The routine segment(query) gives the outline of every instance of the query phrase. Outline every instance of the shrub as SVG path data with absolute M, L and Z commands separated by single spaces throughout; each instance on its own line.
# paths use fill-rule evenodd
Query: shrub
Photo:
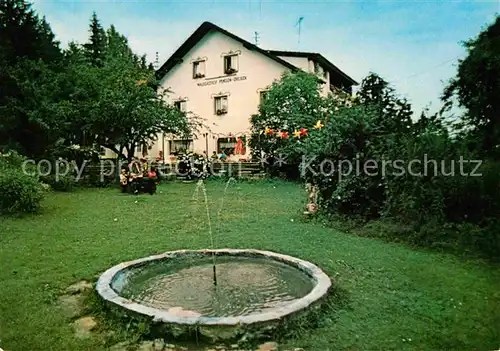
M 249 142 L 254 158 L 260 160 L 261 155 L 268 158 L 267 173 L 271 175 L 279 175 L 291 179 L 299 179 L 300 175 L 298 169 L 303 151 L 300 138 L 295 137 L 293 133 L 302 129 L 313 130 L 313 126 L 319 121 L 325 121 L 340 103 L 332 97 L 325 98 L 320 95 L 321 87 L 316 76 L 305 72 L 284 74 L 281 80 L 274 82 L 270 88 L 266 97 L 259 107 L 259 112 L 251 117 L 251 137 Z M 273 162 L 278 157 L 284 159 L 286 164 Z M 288 133 L 288 138 L 280 137 L 282 131 Z
M 40 207 L 40 203 L 44 196 L 44 189 L 37 177 L 26 174 L 19 169 L 14 167 L 5 167 L 0 170 L 0 213 L 34 212 L 38 211 Z
M 320 205 L 324 211 L 350 215 L 361 215 L 369 218 L 377 217 L 383 203 L 385 190 L 380 176 L 371 176 L 350 168 L 358 163 L 362 165 L 365 160 L 374 159 L 376 155 L 373 147 L 375 135 L 375 122 L 376 115 L 372 109 L 360 106 L 342 107 L 330 115 L 328 122 L 322 129 L 312 132 L 302 144 L 305 162 L 301 164 L 301 173 L 305 181 L 310 182 L 317 185 L 319 189 Z
M 116 165 L 107 164 L 103 164 L 99 162 L 93 162 L 84 165 L 86 166 L 82 169 L 81 178 L 78 180 L 78 185 L 89 187 L 105 188 L 109 187 L 118 186 L 119 176 L 120 169 Z M 75 171 L 74 175 L 75 179 L 77 175 Z M 73 183 L 74 187 L 77 183 Z
M 72 191 L 75 185 L 75 179 L 73 176 L 69 175 L 60 175 L 57 177 L 54 175 L 47 175 L 49 176 L 45 176 L 41 177 L 41 181 L 47 184 L 55 191 L 68 192 Z
M 440 115 L 427 116 L 425 110 L 417 121 L 413 122 L 411 108 L 407 101 L 398 97 L 388 83 L 373 73 L 365 78 L 355 99 L 348 99 L 344 96 L 320 97 L 316 80 L 308 74 L 289 74 L 273 84 L 257 115 L 252 117 L 252 135 L 251 144 L 253 151 L 275 160 L 277 155 L 287 163 L 283 166 L 270 165 L 271 173 L 282 174 L 291 179 L 299 169 L 303 180 L 318 186 L 319 204 L 323 214 L 366 220 L 382 219 L 384 224 L 391 221 L 398 224 L 381 236 L 429 247 L 475 250 L 492 257 L 500 253 L 500 221 L 496 218 L 500 212 L 500 161 L 487 160 L 476 170 L 476 163 L 461 161 L 478 159 L 477 155 L 470 146 L 470 139 L 452 132 Z M 368 171 L 365 167 L 367 160 L 377 167 Z M 308 128 L 306 135 L 294 134 L 301 128 Z M 374 236 L 374 228 L 364 231 Z M 469 176 L 474 171 L 483 176 Z M 405 230 L 392 230 L 401 225 Z M 288 137 L 283 137 L 283 131 L 288 132 Z M 313 127 L 317 120 L 323 122 Z

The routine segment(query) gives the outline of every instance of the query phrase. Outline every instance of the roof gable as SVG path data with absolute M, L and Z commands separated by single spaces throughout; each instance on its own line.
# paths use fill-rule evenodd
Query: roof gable
M 183 57 L 207 34 L 211 31 L 216 31 L 225 35 L 241 43 L 246 49 L 257 52 L 277 62 L 293 71 L 298 71 L 299 69 L 295 66 L 284 60 L 272 54 L 268 51 L 264 50 L 253 44 L 221 28 L 210 22 L 203 22 L 188 38 L 170 57 L 156 72 L 157 79 L 161 79 L 175 66 L 183 61 Z
M 340 76 L 346 81 L 353 85 L 359 85 L 356 81 L 350 77 L 327 59 L 322 55 L 318 53 L 310 52 L 297 52 L 287 51 L 269 50 L 268 52 L 273 55 L 277 56 L 290 57 L 301 57 L 310 59 L 315 61 L 329 70 L 335 72 Z
M 183 57 L 207 34 L 211 31 L 215 31 L 227 36 L 241 43 L 247 49 L 251 51 L 257 52 L 273 60 L 294 72 L 299 71 L 301 69 L 277 56 L 300 57 L 309 58 L 316 61 L 330 71 L 336 73 L 347 86 L 358 85 L 358 83 L 319 53 L 305 52 L 280 51 L 272 50 L 264 50 L 257 46 L 241 38 L 210 22 L 206 21 L 201 24 L 156 72 L 157 79 L 161 79 L 174 67 L 178 64 L 183 62 Z

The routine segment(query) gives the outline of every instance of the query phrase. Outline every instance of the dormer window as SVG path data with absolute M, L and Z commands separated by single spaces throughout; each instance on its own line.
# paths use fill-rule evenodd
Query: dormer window
M 193 79 L 197 79 L 205 77 L 205 61 L 203 60 L 199 60 L 201 61 L 197 61 L 193 62 Z
M 186 112 L 186 100 L 178 100 L 174 102 L 174 107 L 178 109 L 178 110 L 182 112 Z
M 235 55 L 228 55 L 224 56 L 224 73 L 227 74 L 233 74 L 237 72 L 238 72 L 238 56 L 237 54 Z
M 319 74 L 321 72 L 321 68 L 319 64 L 316 62 L 314 62 L 314 72 L 315 74 Z

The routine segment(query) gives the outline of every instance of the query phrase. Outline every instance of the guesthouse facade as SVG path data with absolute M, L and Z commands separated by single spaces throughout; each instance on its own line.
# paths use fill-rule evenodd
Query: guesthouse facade
M 285 72 L 302 70 L 315 73 L 322 82 L 322 94 L 327 94 L 335 88 L 351 93 L 356 82 L 320 54 L 307 52 L 296 52 L 265 50 L 209 22 L 204 22 L 174 53 L 157 71 L 157 77 L 160 81 L 161 87 L 171 91 L 168 98 L 176 107 L 202 119 L 204 126 L 191 139 L 180 139 L 173 135 L 160 135 L 156 142 L 143 151 L 149 157 L 155 158 L 159 156 L 167 162 L 175 160 L 175 155 L 187 151 L 210 155 L 214 152 L 232 155 L 239 137 L 245 144 L 250 131 L 250 116 L 258 112 L 258 107 L 270 85 Z M 249 147 L 244 147 L 247 157 L 249 153 Z

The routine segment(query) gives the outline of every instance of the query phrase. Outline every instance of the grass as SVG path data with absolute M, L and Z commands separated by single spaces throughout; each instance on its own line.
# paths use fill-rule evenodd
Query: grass
M 310 260 L 324 269 L 347 295 L 349 305 L 326 316 L 326 324 L 291 341 L 288 346 L 302 347 L 308 350 L 497 350 L 500 346 L 500 273 L 497 267 L 478 262 L 463 261 L 453 256 L 412 249 L 405 246 L 346 234 L 302 219 L 301 213 L 306 193 L 298 185 L 283 182 L 241 183 L 231 185 L 226 198 L 219 228 L 215 219 L 225 183 L 211 182 L 207 186 L 216 236 L 216 246 L 221 247 L 266 249 Z M 98 337 L 87 340 L 75 339 L 69 322 L 55 304 L 56 295 L 71 283 L 83 279 L 94 279 L 107 268 L 120 262 L 170 250 L 207 248 L 210 244 L 204 207 L 191 200 L 195 184 L 169 183 L 161 186 L 156 196 L 142 195 L 138 197 L 121 194 L 115 189 L 83 190 L 72 193 L 53 193 L 45 200 L 43 214 L 20 218 L 0 218 L 0 347 L 8 351 L 39 350 L 102 350 L 102 340 Z

